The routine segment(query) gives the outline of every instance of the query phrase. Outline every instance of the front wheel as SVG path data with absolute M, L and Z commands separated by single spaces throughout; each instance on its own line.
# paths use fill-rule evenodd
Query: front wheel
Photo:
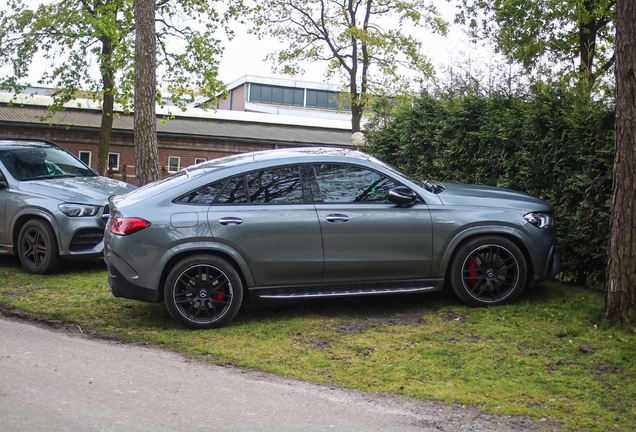
M 209 255 L 197 255 L 183 259 L 169 273 L 164 288 L 164 294 L 166 306 L 169 312 L 174 319 L 190 328 L 201 329 L 217 328 L 226 324 L 234 318 L 242 303 L 243 291 L 241 279 L 234 267 L 224 259 Z
M 478 306 L 498 305 L 510 302 L 517 298 L 523 289 L 527 279 L 527 265 L 522 252 L 513 242 L 505 238 L 497 236 L 485 236 L 473 239 L 462 245 L 456 252 L 450 265 L 450 283 L 455 293 L 465 302 L 471 305 Z
M 19 232 L 17 245 L 18 255 L 22 265 L 29 273 L 38 274 L 44 274 L 53 272 L 61 268 L 62 260 L 59 254 L 58 243 L 54 231 L 48 223 L 39 219 L 31 219 L 24 224 Z

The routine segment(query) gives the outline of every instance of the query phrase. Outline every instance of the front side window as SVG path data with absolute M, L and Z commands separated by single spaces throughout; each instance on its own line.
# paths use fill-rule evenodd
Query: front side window
M 281 167 L 254 172 L 247 175 L 250 203 L 300 203 L 304 202 L 303 189 L 298 166 L 291 167 Z
M 322 199 L 326 203 L 386 202 L 386 195 L 390 189 L 400 185 L 392 179 L 374 171 L 362 167 L 351 165 L 318 165 L 314 167 Z

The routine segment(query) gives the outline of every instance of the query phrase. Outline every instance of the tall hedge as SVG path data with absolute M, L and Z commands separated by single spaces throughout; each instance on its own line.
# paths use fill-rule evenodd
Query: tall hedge
M 612 106 L 572 90 L 556 87 L 541 86 L 534 88 L 529 95 L 517 96 L 496 92 L 486 96 L 475 94 L 423 94 L 410 105 L 396 109 L 389 118 L 379 116 L 370 122 L 366 130 L 370 144 L 369 151 L 418 178 L 491 185 L 518 190 L 542 197 L 554 206 L 557 219 L 558 244 L 564 256 L 562 278 L 581 284 L 602 286 L 607 262 L 606 253 L 609 229 L 609 210 L 611 198 L 614 133 L 614 112 Z

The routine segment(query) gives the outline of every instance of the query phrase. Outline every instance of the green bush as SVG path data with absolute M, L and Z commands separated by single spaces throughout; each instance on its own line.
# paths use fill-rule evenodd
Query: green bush
M 558 224 L 558 243 L 563 255 L 562 279 L 593 286 L 603 286 L 607 261 L 606 252 L 609 229 L 609 211 L 611 200 L 614 133 L 614 108 L 572 89 L 543 85 L 533 87 L 528 95 L 511 95 L 496 91 L 484 97 L 476 92 L 423 94 L 410 104 L 397 107 L 388 116 L 380 110 L 367 126 L 370 152 L 416 177 L 452 182 L 483 184 L 513 189 L 543 197 L 554 206 Z

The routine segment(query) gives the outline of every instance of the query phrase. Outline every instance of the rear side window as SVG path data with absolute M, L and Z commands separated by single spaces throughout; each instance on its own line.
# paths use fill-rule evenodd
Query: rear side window
M 208 205 L 212 204 L 222 188 L 225 183 L 225 180 L 202 187 L 181 197 L 174 201 L 175 203 L 188 204 L 204 205 Z
M 307 187 L 303 187 L 299 166 L 286 166 L 252 172 L 244 175 L 240 175 L 210 184 L 188 193 L 175 200 L 175 203 L 200 205 L 223 204 L 265 204 L 269 203 L 278 204 L 311 202 L 311 193 Z
M 248 184 L 250 203 L 301 203 L 305 201 L 303 193 L 303 189 L 299 169 L 296 165 L 264 170 L 251 173 L 246 176 Z
M 216 204 L 244 204 L 248 203 L 247 190 L 245 186 L 245 180 L 243 175 L 237 176 L 230 179 L 225 186 L 216 201 Z

